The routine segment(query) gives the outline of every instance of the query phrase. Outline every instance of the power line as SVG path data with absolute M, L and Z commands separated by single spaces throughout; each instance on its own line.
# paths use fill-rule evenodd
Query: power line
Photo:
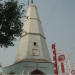
M 75 48 L 75 46 L 70 55 L 70 58 L 72 54 Z
M 57 4 L 58 0 L 57 1 L 54 7 L 49 19 L 46 25 L 45 24 L 44 32 L 46 28 L 52 15 Z

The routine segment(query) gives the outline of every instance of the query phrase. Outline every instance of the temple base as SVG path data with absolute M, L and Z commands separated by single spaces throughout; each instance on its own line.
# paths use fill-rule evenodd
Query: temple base
M 28 75 L 28 73 L 33 74 L 34 74 L 34 70 L 36 73 L 36 75 L 38 70 L 39 74 L 47 74 L 45 75 L 50 74 L 54 74 L 54 67 L 52 63 L 50 62 L 33 62 L 23 61 L 21 62 L 20 62 L 16 64 L 11 65 L 3 68 L 3 74 L 2 72 L 3 75 L 6 74 L 22 74 L 24 70 Z

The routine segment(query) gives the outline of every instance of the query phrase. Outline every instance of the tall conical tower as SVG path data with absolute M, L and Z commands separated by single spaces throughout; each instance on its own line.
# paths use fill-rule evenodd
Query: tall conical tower
M 33 1 L 32 1 L 30 6 L 28 6 L 28 8 L 26 16 L 24 23 L 22 35 L 21 35 L 19 47 L 15 61 L 15 63 L 17 63 L 21 61 L 30 61 L 39 62 L 37 61 L 42 62 L 51 62 L 51 60 L 47 46 L 46 42 L 46 38 L 45 38 L 43 30 L 41 21 L 38 13 L 37 8 L 33 3 Z

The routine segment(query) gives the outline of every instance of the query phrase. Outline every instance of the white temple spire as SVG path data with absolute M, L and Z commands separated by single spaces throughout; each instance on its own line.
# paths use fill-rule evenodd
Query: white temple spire
M 26 17 L 24 23 L 23 30 L 20 41 L 19 47 L 15 61 L 15 63 L 17 63 L 21 61 L 28 61 L 43 62 L 51 62 L 51 60 L 47 46 L 46 42 L 46 38 L 45 38 L 43 30 L 41 21 L 38 13 L 37 8 L 33 3 L 33 0 L 30 1 L 32 1 L 31 5 L 29 5 L 26 16 L 29 16 L 27 17 Z M 35 44 L 36 42 L 36 46 Z

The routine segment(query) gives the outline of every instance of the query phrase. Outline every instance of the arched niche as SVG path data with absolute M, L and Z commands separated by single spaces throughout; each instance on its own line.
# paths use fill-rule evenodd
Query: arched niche
M 34 70 L 31 72 L 31 75 L 37 74 L 46 75 L 45 73 L 38 69 Z
M 11 71 L 9 74 L 9 75 L 13 75 L 18 73 L 16 73 Z

